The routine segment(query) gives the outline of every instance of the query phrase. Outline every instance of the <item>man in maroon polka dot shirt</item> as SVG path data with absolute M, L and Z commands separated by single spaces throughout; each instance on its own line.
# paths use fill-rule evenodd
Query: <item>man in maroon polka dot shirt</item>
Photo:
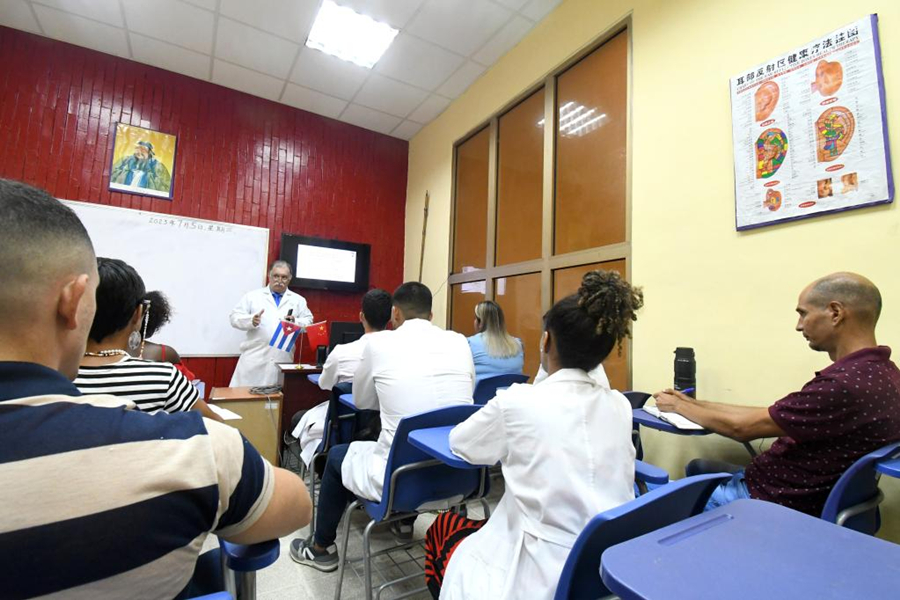
M 882 306 L 880 292 L 871 281 L 854 273 L 836 273 L 813 282 L 801 293 L 796 310 L 799 315 L 796 330 L 802 333 L 813 350 L 827 352 L 834 363 L 821 371 L 799 391 L 791 393 L 768 408 L 746 407 L 695 400 L 671 389 L 654 394 L 660 410 L 676 412 L 712 431 L 742 442 L 769 437 L 778 437 L 770 449 L 756 457 L 746 469 L 718 461 L 694 460 L 687 468 L 688 475 L 704 472 L 734 472 L 734 478 L 716 488 L 707 509 L 741 498 L 756 498 L 778 503 L 819 517 L 829 493 L 844 471 L 860 457 L 900 438 L 900 371 L 890 359 L 891 348 L 876 345 L 875 328 Z

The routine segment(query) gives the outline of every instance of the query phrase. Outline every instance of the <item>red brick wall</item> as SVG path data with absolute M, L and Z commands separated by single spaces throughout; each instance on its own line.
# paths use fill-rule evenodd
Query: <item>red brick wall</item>
M 372 244 L 370 285 L 391 290 L 402 281 L 408 146 L 407 142 L 163 70 L 0 26 L 0 177 L 20 180 L 47 190 L 56 197 L 269 228 L 271 259 L 277 258 L 282 231 Z M 108 191 L 114 124 L 118 121 L 178 135 L 173 201 L 168 201 Z M 305 296 L 317 320 L 357 320 L 361 294 L 296 290 Z M 227 385 L 237 359 L 224 357 L 186 359 L 187 366 L 210 385 Z M 304 361 L 313 358 L 305 350 Z

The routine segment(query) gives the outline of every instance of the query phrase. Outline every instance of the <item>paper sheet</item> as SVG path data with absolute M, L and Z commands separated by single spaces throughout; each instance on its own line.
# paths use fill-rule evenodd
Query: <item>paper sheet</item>
M 703 430 L 703 427 L 679 414 L 671 412 L 666 412 L 660 411 L 656 406 L 645 406 L 644 410 L 648 413 L 669 423 L 679 429 L 690 430 Z
M 210 403 L 208 405 L 211 410 L 224 420 L 239 420 L 243 418 L 236 413 L 220 406 Z

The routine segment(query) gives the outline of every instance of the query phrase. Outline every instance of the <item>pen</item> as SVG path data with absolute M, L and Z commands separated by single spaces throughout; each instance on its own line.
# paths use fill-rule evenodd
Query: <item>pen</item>
M 696 388 L 695 387 L 691 387 L 683 390 L 679 390 L 681 393 L 686 395 L 694 392 Z

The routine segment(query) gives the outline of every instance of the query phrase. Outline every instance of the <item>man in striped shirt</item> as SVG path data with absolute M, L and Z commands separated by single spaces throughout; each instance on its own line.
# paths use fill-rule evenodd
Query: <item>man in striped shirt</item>
M 0 597 L 23 598 L 53 595 L 75 598 L 117 597 L 144 598 L 184 597 L 206 591 L 191 586 L 200 549 L 209 532 L 238 543 L 252 543 L 287 535 L 310 521 L 310 500 L 301 480 L 289 472 L 270 466 L 235 429 L 202 418 L 198 412 L 151 415 L 135 410 L 133 402 L 107 395 L 84 396 L 72 385 L 95 312 L 96 261 L 88 234 L 72 211 L 42 191 L 0 179 L 0 349 L 0 553 Z

